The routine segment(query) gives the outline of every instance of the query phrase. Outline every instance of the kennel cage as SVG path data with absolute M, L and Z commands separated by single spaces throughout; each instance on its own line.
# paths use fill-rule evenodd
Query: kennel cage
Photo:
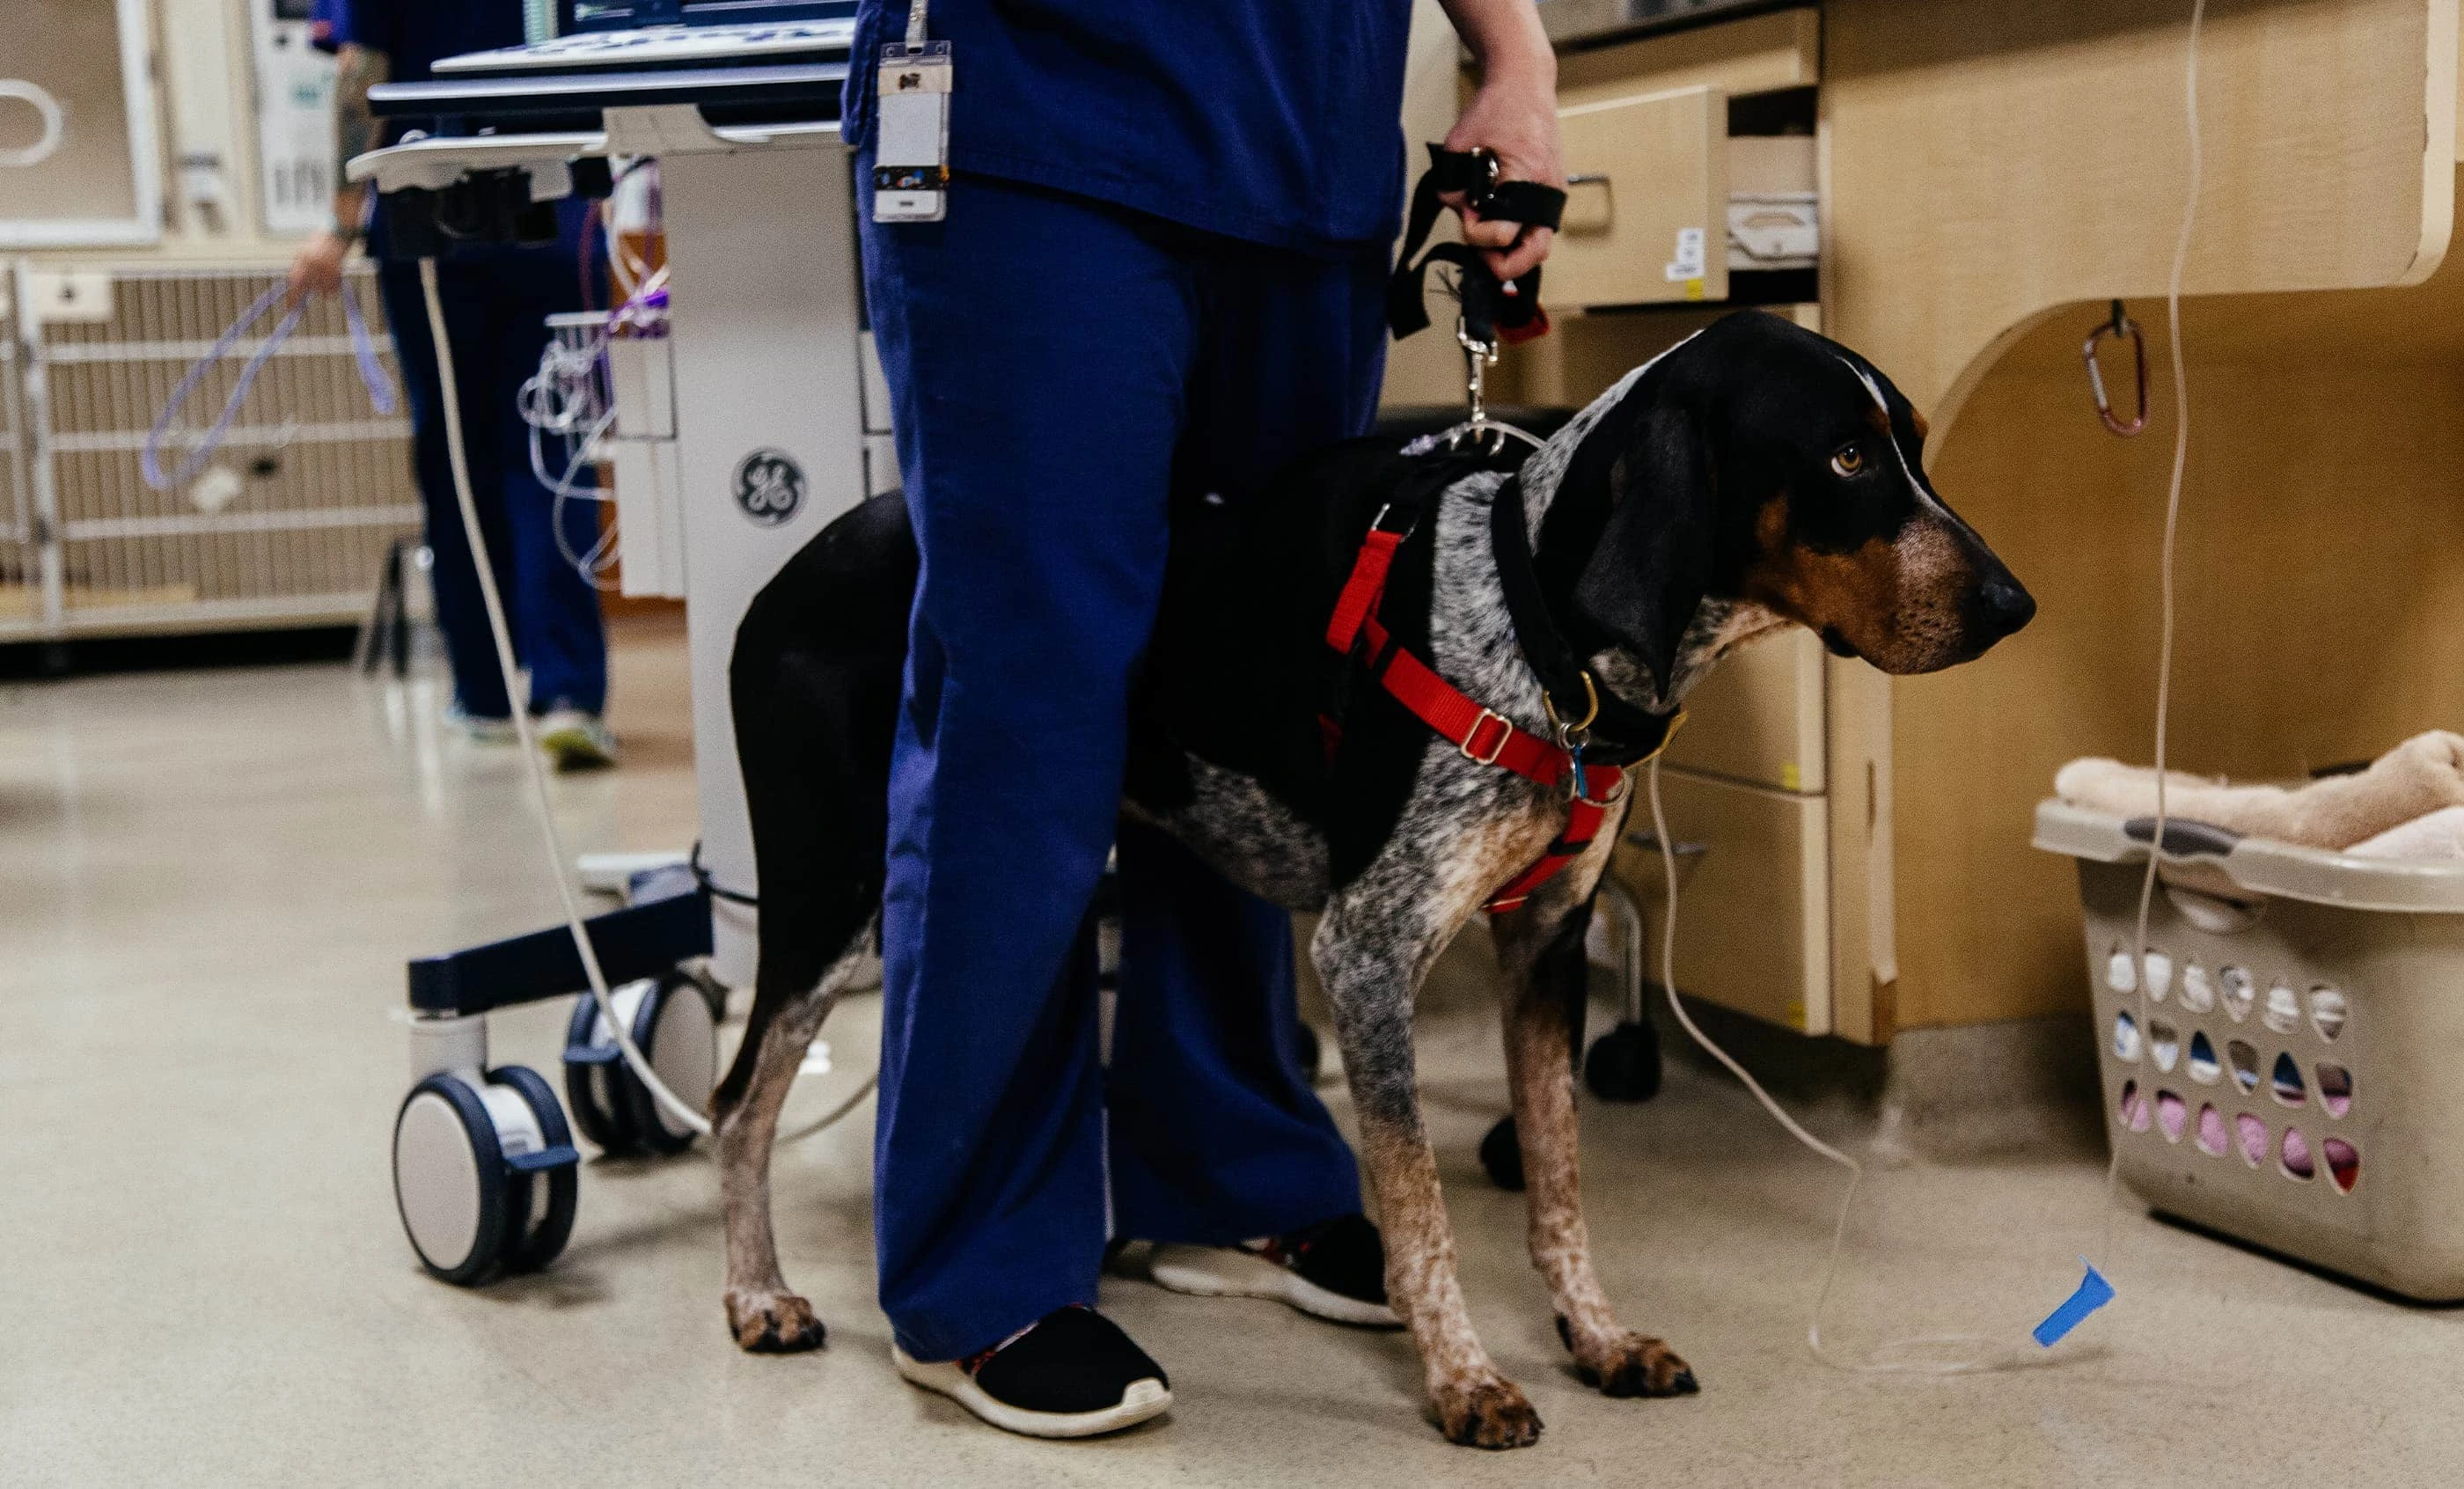
M 140 461 L 152 424 L 183 375 L 248 306 L 285 275 L 282 265 L 99 266 L 19 261 L 13 267 L 12 357 L 0 367 L 0 429 L 6 429 L 15 523 L 0 540 L 0 633 L 13 639 L 355 623 L 365 614 L 390 545 L 420 527 L 407 417 L 377 415 L 361 382 L 341 302 L 330 296 L 312 301 L 297 332 L 275 350 L 206 469 L 177 491 L 156 492 L 143 482 Z M 165 449 L 168 466 L 225 404 L 246 361 L 272 329 L 271 318 L 204 373 Z M 383 323 L 373 271 L 356 264 L 345 281 L 372 325 Z M 389 345 L 378 353 L 398 381 Z
M 0 641 L 20 639 L 36 633 L 35 612 L 29 601 L 40 581 L 40 557 L 33 536 L 27 444 L 21 417 L 21 353 L 5 275 L 0 275 Z
M 2049 800 L 2036 808 L 2035 846 L 2078 860 L 2107 1133 L 2129 1187 L 2157 1211 L 2421 1301 L 2464 1301 L 2464 1150 L 2453 1141 L 2464 1107 L 2464 863 L 2366 859 L 2235 835 L 2197 821 L 2167 822 L 2143 963 L 2136 954 L 2138 902 L 2155 825 Z

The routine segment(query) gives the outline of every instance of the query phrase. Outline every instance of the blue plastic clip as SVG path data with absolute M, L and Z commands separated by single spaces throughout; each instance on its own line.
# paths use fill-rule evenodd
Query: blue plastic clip
M 2093 1313 L 2113 1300 L 2116 1295 L 2115 1287 L 2083 1258 L 2084 1277 L 2075 1291 L 2033 1330 L 2033 1336 L 2039 1346 L 2050 1348 L 2073 1331 Z

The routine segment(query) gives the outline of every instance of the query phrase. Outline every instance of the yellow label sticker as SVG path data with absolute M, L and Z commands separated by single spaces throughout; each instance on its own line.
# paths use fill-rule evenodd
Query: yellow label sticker
M 1684 297 L 1690 301 L 1700 301 L 1705 299 L 1705 281 L 1700 277 L 1690 277 L 1684 283 Z
M 1784 789 L 1792 791 L 1803 790 L 1803 774 L 1799 762 L 1789 761 L 1782 764 L 1780 772 L 1781 783 Z

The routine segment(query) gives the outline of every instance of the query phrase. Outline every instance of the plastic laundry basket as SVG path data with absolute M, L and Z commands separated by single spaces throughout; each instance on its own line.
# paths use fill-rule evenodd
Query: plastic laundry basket
M 2108 1132 L 2126 1182 L 2155 1209 L 2422 1300 L 2464 1301 L 2464 863 L 2368 860 L 2231 834 L 2197 822 L 2168 822 L 2144 967 L 2133 958 L 2138 894 L 2154 825 L 2046 800 L 2036 809 L 2035 845 L 2078 860 Z

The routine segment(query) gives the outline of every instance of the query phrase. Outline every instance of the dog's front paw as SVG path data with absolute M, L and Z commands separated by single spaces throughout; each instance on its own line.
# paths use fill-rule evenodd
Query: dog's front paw
M 1578 1377 L 1612 1397 L 1667 1397 L 1698 1393 L 1700 1388 L 1692 1369 L 1663 1341 L 1625 1330 L 1612 1334 L 1597 1343 L 1573 1340 L 1561 1321 L 1559 1329 L 1574 1355 Z
M 1544 1426 L 1538 1413 L 1519 1389 L 1510 1382 L 1493 1375 L 1442 1386 L 1433 1392 L 1431 1405 L 1441 1431 L 1452 1443 L 1487 1449 L 1520 1448 L 1536 1443 Z
M 800 1296 L 784 1293 L 753 1293 L 729 1290 L 724 1297 L 729 1327 L 738 1347 L 749 1352 L 773 1353 L 800 1352 L 823 1347 L 826 1330 L 807 1302 Z

